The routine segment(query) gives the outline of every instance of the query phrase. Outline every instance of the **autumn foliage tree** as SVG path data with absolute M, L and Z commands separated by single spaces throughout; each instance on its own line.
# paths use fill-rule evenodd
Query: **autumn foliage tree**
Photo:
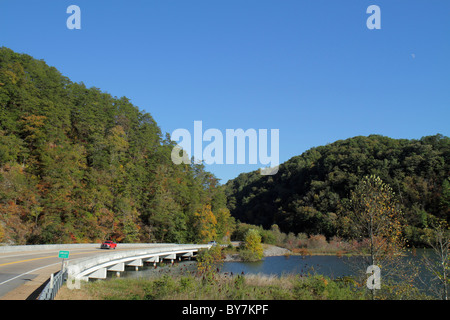
M 239 253 L 244 260 L 253 261 L 261 260 L 263 256 L 263 249 L 261 241 L 261 237 L 257 229 L 250 229 L 246 232 L 244 240 L 243 251 Z
M 0 223 L 3 242 L 15 244 L 98 242 L 108 238 L 121 242 L 167 242 L 188 243 L 203 242 L 230 233 L 231 226 L 223 189 L 219 187 L 218 179 L 204 169 L 202 164 L 174 164 L 171 159 L 171 152 L 175 144 L 168 136 L 164 136 L 153 117 L 148 113 L 140 110 L 125 97 L 118 98 L 95 87 L 88 88 L 82 83 L 75 83 L 44 62 L 2 47 L 0 51 Z
M 205 243 L 209 241 L 215 240 L 217 233 L 216 229 L 217 225 L 217 220 L 211 209 L 211 205 L 207 204 L 195 213 L 195 228 L 197 231 L 200 242 Z
M 380 264 L 384 260 L 399 254 L 402 250 L 404 246 L 404 240 L 402 236 L 402 213 L 398 210 L 391 187 L 386 184 L 377 176 L 366 176 L 351 194 L 351 204 L 352 210 L 349 218 L 351 231 L 353 235 L 362 239 L 367 239 L 368 252 L 370 256 L 370 264 L 375 265 Z
M 374 265 L 380 267 L 385 277 L 389 266 L 397 265 L 402 253 L 404 252 L 405 242 L 402 232 L 402 213 L 398 208 L 393 192 L 390 186 L 386 184 L 377 176 L 371 175 L 363 178 L 351 194 L 350 201 L 350 210 L 344 218 L 348 229 L 349 235 L 357 241 L 359 251 L 364 254 L 361 256 L 364 262 L 363 267 L 364 273 L 368 266 Z M 372 295 L 376 294 L 373 289 Z

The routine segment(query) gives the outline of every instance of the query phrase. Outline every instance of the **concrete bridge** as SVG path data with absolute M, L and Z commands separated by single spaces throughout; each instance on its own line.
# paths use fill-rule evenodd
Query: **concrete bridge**
M 168 244 L 152 248 L 129 250 L 104 254 L 73 260 L 67 266 L 67 275 L 70 280 L 75 280 L 87 281 L 90 279 L 105 279 L 108 272 L 116 272 L 119 276 L 121 272 L 125 271 L 125 266 L 131 266 L 138 270 L 146 263 L 151 263 L 155 264 L 160 261 L 165 260 L 170 260 L 173 264 L 174 260 L 191 259 L 200 249 L 209 249 L 212 245 L 197 245 L 193 244 L 185 245 Z
M 138 269 L 146 263 L 156 263 L 163 260 L 171 261 L 183 259 L 189 259 L 195 256 L 199 250 L 212 247 L 209 245 L 183 244 L 129 243 L 119 243 L 117 249 L 113 250 L 100 249 L 100 243 L 92 243 L 90 244 L 60 244 L 46 245 L 0 246 L 0 299 L 35 299 L 37 292 L 42 292 L 41 287 L 48 281 L 46 288 L 50 287 L 48 279 L 55 275 L 54 284 L 59 280 L 61 285 L 67 277 L 77 281 L 86 281 L 90 279 L 103 279 L 110 272 L 121 273 L 127 265 Z M 59 250 L 70 251 L 69 258 L 64 260 L 64 267 L 61 271 L 62 261 L 58 254 Z M 54 294 L 57 290 L 47 290 Z

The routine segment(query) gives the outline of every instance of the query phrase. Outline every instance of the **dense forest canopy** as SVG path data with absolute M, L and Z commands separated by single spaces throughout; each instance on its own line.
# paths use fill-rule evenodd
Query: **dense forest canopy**
M 257 172 L 243 173 L 222 187 L 216 177 L 205 170 L 202 164 L 172 164 L 171 153 L 174 143 L 164 135 L 150 114 L 139 110 L 125 97 L 117 98 L 96 88 L 88 88 L 82 83 L 75 83 L 44 62 L 3 47 L 0 51 L 0 242 L 18 244 L 84 242 L 100 241 L 108 238 L 124 242 L 204 242 L 229 237 L 235 227 L 235 219 L 269 229 L 276 223 L 282 232 L 321 234 L 331 237 L 340 233 L 339 217 L 349 209 L 350 194 L 365 175 L 376 175 L 391 187 L 406 219 L 406 235 L 412 243 L 422 243 L 424 233 L 435 220 L 450 220 L 450 182 L 449 178 L 450 138 L 438 134 L 417 140 L 395 139 L 377 135 L 356 137 L 313 148 L 281 165 L 277 175 L 263 176 Z
M 450 183 L 449 179 L 450 139 L 439 134 L 425 137 L 418 140 L 394 139 L 378 135 L 360 136 L 338 141 L 327 145 L 313 148 L 289 160 L 281 165 L 278 174 L 271 176 L 261 176 L 258 172 L 244 173 L 226 184 L 228 206 L 233 216 L 241 221 L 262 226 L 267 228 L 276 223 L 283 232 L 315 234 L 323 234 L 329 237 L 339 234 L 339 216 L 349 209 L 348 204 L 351 192 L 365 175 L 376 175 L 391 187 L 394 192 L 407 223 L 405 234 L 412 244 L 422 244 L 425 230 L 436 220 L 450 220 Z
M 229 235 L 233 222 L 227 209 L 223 189 L 213 175 L 205 171 L 203 165 L 173 165 L 170 155 L 173 145 L 169 138 L 164 136 L 151 115 L 141 111 L 125 97 L 117 98 L 96 88 L 88 88 L 82 83 L 74 83 L 53 67 L 49 67 L 45 62 L 3 47 L 0 51 L 0 242 L 19 244 L 40 243 L 89 242 L 110 238 L 123 242 L 146 241 L 177 242 L 202 242 Z

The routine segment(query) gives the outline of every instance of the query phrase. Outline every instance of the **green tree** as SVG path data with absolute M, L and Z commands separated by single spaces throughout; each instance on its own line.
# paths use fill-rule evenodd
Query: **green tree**
M 226 183 L 227 206 L 232 216 L 241 222 L 260 225 L 266 229 L 276 223 L 282 232 L 289 233 L 324 234 L 327 238 L 331 238 L 340 232 L 338 216 L 349 201 L 350 192 L 355 189 L 362 177 L 369 175 L 375 175 L 391 186 L 399 201 L 399 206 L 409 227 L 408 241 L 416 246 L 425 246 L 424 237 L 426 226 L 422 224 L 424 216 L 428 219 L 435 217 L 449 221 L 448 208 L 441 196 L 447 188 L 443 185 L 448 178 L 450 150 L 450 138 L 439 134 L 418 139 L 394 139 L 378 135 L 359 136 L 333 142 L 324 146 L 314 147 L 297 156 L 293 157 L 280 165 L 278 173 L 270 177 L 262 176 L 256 171 L 242 174 Z
M 244 240 L 244 259 L 247 260 L 261 260 L 263 257 L 263 249 L 261 241 L 261 237 L 259 233 L 256 229 L 249 229 L 246 234 Z M 241 255 L 242 257 L 242 252 Z
M 197 232 L 198 236 L 198 241 L 201 243 L 205 243 L 216 239 L 217 235 L 217 220 L 214 214 L 211 209 L 211 207 L 209 204 L 205 204 L 202 208 L 195 213 L 195 228 Z
M 217 231 L 217 238 L 222 240 L 229 241 L 234 230 L 236 224 L 235 220 L 230 214 L 229 210 L 226 208 L 219 208 L 221 209 L 217 209 L 215 214 L 217 222 L 216 233 Z
M 82 83 L 74 83 L 44 62 L 3 47 L 0 51 L 0 222 L 4 228 L 5 241 L 19 243 L 96 242 L 109 238 L 126 242 L 149 241 L 184 242 L 200 240 L 196 227 L 205 224 L 204 215 L 195 215 L 208 205 L 213 213 L 206 221 L 211 221 L 217 213 L 220 217 L 220 232 L 226 234 L 230 218 L 227 214 L 224 192 L 214 175 L 207 172 L 202 164 L 182 165 L 178 166 L 172 163 L 170 154 L 175 143 L 168 137 L 163 138 L 159 127 L 150 114 L 141 111 L 125 97 L 117 98 L 96 88 L 88 88 Z
M 449 216 L 450 214 L 450 178 L 446 178 L 443 182 L 442 187 L 442 195 L 440 201 L 441 206 L 442 210 L 446 216 Z

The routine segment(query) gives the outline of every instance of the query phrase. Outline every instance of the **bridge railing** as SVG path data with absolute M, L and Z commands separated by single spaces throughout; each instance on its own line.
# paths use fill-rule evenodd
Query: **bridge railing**
M 80 279 L 86 281 L 90 278 L 105 278 L 106 271 L 111 271 L 117 268 L 123 268 L 123 265 L 137 266 L 142 264 L 143 261 L 154 261 L 154 258 L 161 259 L 175 259 L 177 255 L 190 252 L 196 252 L 201 249 L 211 248 L 211 245 L 198 245 L 194 244 L 190 245 L 182 245 L 172 244 L 165 247 L 131 250 L 117 252 L 78 259 L 69 262 L 68 269 L 68 275 L 75 280 Z M 121 266 L 115 267 L 118 264 L 122 264 Z
M 82 249 L 89 249 L 100 248 L 101 244 L 100 242 L 98 243 L 70 244 L 55 244 L 33 245 L 4 245 L 0 244 L 0 253 L 14 252 L 31 251 L 61 250 Z M 158 247 L 162 247 L 167 246 L 173 244 L 167 243 L 119 243 L 117 247 L 124 248 L 128 248 L 147 247 L 151 246 Z
M 54 300 L 55 297 L 59 290 L 62 286 L 64 282 L 67 277 L 67 268 L 62 268 L 64 269 L 54 274 L 51 274 L 49 281 L 41 293 L 38 298 L 38 300 Z
M 53 300 L 59 290 L 66 280 L 72 285 L 72 281 L 75 280 L 75 286 L 80 280 L 87 281 L 91 278 L 105 279 L 107 271 L 114 271 L 118 272 L 123 271 L 125 266 L 142 266 L 144 262 L 157 262 L 164 259 L 174 260 L 178 257 L 180 258 L 192 257 L 194 252 L 203 249 L 208 249 L 212 245 L 188 245 L 166 244 L 168 245 L 144 249 L 127 250 L 96 255 L 97 256 L 83 258 L 67 261 L 68 265 L 64 265 L 62 270 L 54 275 L 52 274 L 50 279 L 38 299 L 41 300 Z

